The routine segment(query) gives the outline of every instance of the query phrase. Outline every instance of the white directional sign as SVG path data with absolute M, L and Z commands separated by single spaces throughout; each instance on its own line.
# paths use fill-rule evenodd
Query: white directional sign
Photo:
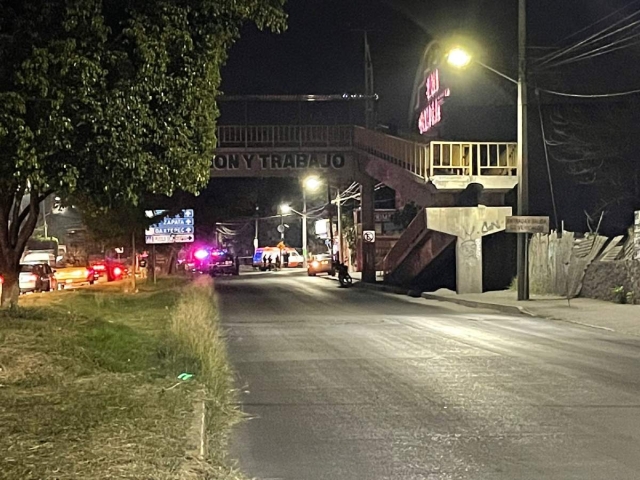
M 543 234 L 548 234 L 550 227 L 550 221 L 548 216 L 510 216 L 506 218 L 506 232 L 511 233 L 527 233 L 534 234 L 538 233 Z
M 193 242 L 195 239 L 195 226 L 194 213 L 193 209 L 186 209 L 176 216 L 166 216 L 159 222 L 148 227 L 145 232 L 146 244 L 160 244 L 183 243 Z M 149 210 L 144 212 L 147 218 L 159 217 L 167 212 L 166 210 Z
M 375 230 L 365 230 L 367 231 L 363 231 L 363 241 L 366 243 L 375 243 L 376 234 Z

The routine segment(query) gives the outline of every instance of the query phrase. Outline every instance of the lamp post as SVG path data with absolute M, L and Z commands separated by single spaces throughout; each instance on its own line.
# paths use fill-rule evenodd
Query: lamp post
M 519 179 L 518 186 L 518 200 L 517 211 L 519 216 L 529 214 L 528 176 L 528 142 L 527 119 L 527 92 L 526 69 L 526 0 L 519 0 L 518 37 L 518 150 L 517 154 Z M 529 300 L 528 250 L 528 234 L 519 232 L 517 239 L 517 258 L 518 300 Z
M 473 60 L 474 62 L 517 85 L 518 92 L 517 115 L 517 168 L 518 174 L 517 197 L 517 216 L 525 216 L 529 214 L 528 136 L 527 119 L 527 80 L 526 57 L 526 0 L 519 0 L 518 19 L 518 76 L 516 80 L 477 60 Z M 517 295 L 517 300 L 529 300 L 530 296 L 529 288 L 528 259 L 528 248 L 529 238 L 527 233 L 517 233 L 517 282 L 518 286 Z M 462 48 L 454 48 L 447 53 L 447 62 L 457 68 L 463 68 L 469 65 L 472 61 L 471 55 Z
M 306 194 L 307 190 L 311 192 L 317 191 L 321 183 L 320 178 L 313 176 L 305 178 L 302 182 L 303 205 L 302 218 L 302 239 L 303 261 L 303 266 L 306 270 L 308 261 L 308 253 L 307 210 Z
M 280 238 L 283 243 L 285 238 L 284 232 L 285 234 L 284 215 L 288 214 L 292 211 L 291 207 L 287 204 L 282 204 L 280 207 L 280 224 L 278 228 L 278 230 L 280 233 Z

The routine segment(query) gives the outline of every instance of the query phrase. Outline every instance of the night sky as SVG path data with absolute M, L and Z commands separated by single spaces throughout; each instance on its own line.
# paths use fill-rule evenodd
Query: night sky
M 289 0 L 286 9 L 289 14 L 289 30 L 279 35 L 257 31 L 252 25 L 243 29 L 242 37 L 232 49 L 227 64 L 224 68 L 222 89 L 225 94 L 281 94 L 362 93 L 364 88 L 362 29 L 368 29 L 375 75 L 376 91 L 380 96 L 377 121 L 382 124 L 394 123 L 406 128 L 413 80 L 422 50 L 430 40 L 454 34 L 472 42 L 482 61 L 513 77 L 517 76 L 517 0 L 488 0 L 466 1 L 444 0 Z M 459 82 L 460 94 L 453 110 L 465 113 L 466 122 L 457 121 L 461 113 L 450 115 L 459 130 L 451 129 L 451 136 L 460 136 L 470 140 L 515 140 L 516 87 L 477 66 L 469 70 Z M 549 52 L 551 48 L 570 44 L 597 30 L 586 31 L 563 41 L 568 36 L 626 5 L 635 4 L 625 14 L 640 9 L 640 2 L 616 0 L 538 0 L 529 2 L 529 55 L 532 59 Z M 535 75 L 535 81 L 552 88 L 581 93 L 608 92 L 640 87 L 633 65 L 638 65 L 640 51 L 637 45 L 612 55 Z M 536 116 L 531 115 L 532 213 L 550 213 L 546 175 Z M 581 210 L 575 208 L 575 200 L 568 192 L 571 181 L 556 164 L 552 172 L 559 184 L 559 199 L 561 214 L 574 229 L 584 228 Z M 262 181 L 262 202 L 277 204 L 284 197 L 295 197 L 295 182 Z M 214 180 L 207 191 L 216 191 L 216 203 L 224 202 L 229 187 L 226 180 Z M 233 106 L 223 105 L 220 123 L 233 123 Z M 243 183 L 234 182 L 232 188 L 241 192 Z M 548 98 L 545 103 L 561 102 L 565 100 Z M 257 182 L 249 181 L 250 189 L 255 192 Z

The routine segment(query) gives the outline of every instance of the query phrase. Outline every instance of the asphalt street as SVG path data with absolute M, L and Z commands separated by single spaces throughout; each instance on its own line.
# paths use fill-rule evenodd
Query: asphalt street
M 524 317 L 512 317 L 479 310 L 352 288 L 342 290 L 335 281 L 296 275 L 265 274 L 218 280 L 216 285 L 243 408 L 249 418 L 233 431 L 232 454 L 244 474 L 260 479 L 312 480 L 319 479 L 640 479 L 640 339 L 568 323 Z

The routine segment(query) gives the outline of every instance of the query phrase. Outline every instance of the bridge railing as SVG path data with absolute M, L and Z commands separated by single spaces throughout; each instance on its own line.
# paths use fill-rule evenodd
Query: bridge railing
M 433 175 L 490 176 L 517 176 L 517 144 L 506 142 L 449 142 L 435 141 L 430 143 L 430 170 Z
M 355 147 L 370 154 L 383 159 L 401 167 L 425 179 L 429 176 L 429 164 L 428 145 L 414 142 L 371 130 L 362 127 L 354 126 L 354 139 L 353 143 Z
M 218 148 L 256 148 L 269 147 L 276 148 L 299 147 L 352 147 L 353 127 L 349 125 L 218 125 L 217 130 Z

